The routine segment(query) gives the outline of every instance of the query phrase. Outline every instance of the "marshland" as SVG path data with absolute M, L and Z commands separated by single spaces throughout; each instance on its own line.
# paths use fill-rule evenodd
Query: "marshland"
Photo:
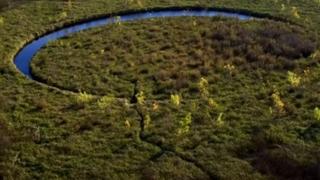
M 320 45 L 319 41 L 320 19 L 320 2 L 316 0 L 214 0 L 190 1 L 186 0 L 91 0 L 43 1 L 0 1 L 0 175 L 0 179 L 290 179 L 320 179 Z M 47 42 L 37 50 L 26 67 L 31 73 L 27 77 L 17 65 L 17 55 L 31 43 L 57 31 L 112 16 L 114 22 L 67 35 Z M 206 12 L 210 10 L 220 12 L 220 16 L 171 16 L 121 21 L 128 15 L 166 11 L 178 10 Z M 244 19 L 226 16 L 229 12 L 248 17 Z

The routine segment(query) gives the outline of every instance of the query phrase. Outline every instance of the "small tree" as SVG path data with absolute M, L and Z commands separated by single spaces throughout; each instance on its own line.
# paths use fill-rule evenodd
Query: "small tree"
M 314 110 L 314 118 L 318 121 L 320 121 L 320 110 L 317 106 Z
M 285 105 L 283 101 L 282 101 L 278 92 L 272 94 L 272 99 L 274 103 L 274 105 L 278 110 L 280 112 L 284 112 L 284 109 Z
M 224 64 L 224 69 L 228 71 L 230 73 L 228 74 L 233 74 L 233 73 L 236 69 L 236 67 L 232 64 L 226 64 L 225 66 Z
M 159 104 L 156 102 L 155 101 L 152 105 L 152 109 L 153 111 L 157 111 L 159 108 Z
M 63 19 L 67 17 L 68 16 L 67 12 L 64 11 L 60 13 L 60 18 Z
M 294 87 L 296 87 L 300 85 L 301 81 L 301 77 L 293 72 L 289 71 L 288 70 L 287 77 L 287 78 L 290 84 Z
M 137 102 L 139 105 L 143 105 L 145 102 L 145 98 L 144 93 L 145 92 L 141 91 L 137 94 L 136 95 Z
M 223 118 L 222 120 L 223 114 L 224 113 L 220 113 L 218 116 L 218 118 L 216 120 L 216 125 L 218 126 L 222 126 L 224 123 Z
M 281 11 L 287 10 L 286 9 L 286 8 L 285 4 L 281 4 Z
M 180 95 L 176 94 L 173 95 L 173 93 L 170 97 L 171 99 L 171 103 L 176 106 L 178 106 L 176 107 L 180 106 L 181 100 Z
M 127 118 L 125 121 L 125 124 L 126 128 L 129 128 L 127 129 L 131 128 L 131 124 L 129 120 Z
M 299 15 L 298 8 L 296 7 L 292 7 L 292 10 L 291 11 L 293 16 L 298 19 L 300 18 L 300 13 Z
M 76 97 L 76 102 L 80 104 L 83 103 L 88 103 L 92 101 L 94 97 L 94 96 L 91 95 L 86 93 L 87 92 L 80 92 Z
M 104 109 L 111 105 L 115 99 L 114 97 L 103 96 L 103 97 L 99 99 L 97 105 L 98 103 L 98 107 L 101 109 Z
M 317 50 L 312 54 L 309 56 L 313 59 L 316 59 L 320 54 L 320 50 Z
M 121 25 L 121 20 L 122 22 L 121 17 L 122 16 L 116 16 L 115 18 L 115 22 L 117 25 Z
M 72 0 L 68 0 L 67 4 L 68 2 L 68 8 L 71 9 L 72 7 Z
M 213 98 L 209 98 L 208 101 L 209 106 L 212 108 L 218 108 L 219 106 L 219 105 Z
M 144 128 L 146 129 L 150 127 L 151 123 L 151 118 L 149 114 L 147 114 L 146 116 L 145 114 L 144 121 Z
M 0 16 L 0 26 L 4 24 L 4 18 Z
M 189 112 L 186 116 L 179 121 L 179 127 L 177 133 L 178 135 L 182 135 L 188 133 L 190 129 L 190 126 L 192 122 L 192 114 L 190 113 Z
M 141 8 L 145 7 L 144 6 L 141 0 L 138 0 L 136 1 L 139 7 Z
M 202 77 L 199 82 L 198 85 L 199 90 L 202 97 L 207 98 L 209 95 L 208 87 L 209 85 L 208 81 L 204 78 Z

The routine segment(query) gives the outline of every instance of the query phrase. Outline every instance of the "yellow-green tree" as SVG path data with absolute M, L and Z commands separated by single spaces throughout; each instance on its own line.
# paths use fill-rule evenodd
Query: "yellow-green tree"
M 320 110 L 317 106 L 314 110 L 314 118 L 318 121 L 320 121 Z
M 189 112 L 186 116 L 179 121 L 179 127 L 177 133 L 178 135 L 182 135 L 188 133 L 190 129 L 190 126 L 192 122 L 192 114 L 190 113 Z

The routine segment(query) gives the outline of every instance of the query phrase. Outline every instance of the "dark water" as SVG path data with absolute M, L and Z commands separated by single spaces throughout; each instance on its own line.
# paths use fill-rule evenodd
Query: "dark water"
M 75 33 L 84 30 L 102 26 L 119 22 L 131 21 L 138 20 L 154 18 L 179 17 L 183 16 L 206 17 L 212 17 L 217 16 L 230 17 L 237 18 L 241 20 L 248 20 L 254 17 L 237 13 L 215 11 L 213 10 L 161 10 L 159 11 L 154 11 L 134 13 L 116 17 L 109 17 L 91 21 L 75 25 L 58 30 L 42 37 L 33 41 L 25 46 L 15 57 L 14 62 L 18 70 L 27 77 L 33 79 L 30 70 L 30 64 L 32 59 L 39 50 L 51 41 L 57 40 L 58 39 Z

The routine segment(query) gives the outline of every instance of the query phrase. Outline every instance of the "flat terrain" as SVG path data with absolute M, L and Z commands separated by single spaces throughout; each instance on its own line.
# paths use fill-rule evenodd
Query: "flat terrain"
M 292 179 L 320 179 L 320 163 L 320 54 L 319 50 L 320 4 L 316 1 L 291 0 L 265 1 L 234 0 L 198 1 L 134 0 L 130 1 L 93 0 L 66 2 L 40 1 L 28 3 L 0 12 L 0 178 L 11 179 Z M 225 8 L 266 15 L 274 19 L 242 21 L 224 17 L 206 18 L 185 17 L 155 19 L 121 23 L 85 31 L 50 43 L 37 54 L 31 65 L 32 73 L 35 79 L 60 89 L 54 89 L 26 78 L 18 72 L 12 61 L 14 56 L 25 43 L 46 32 L 80 20 L 121 11 L 184 6 Z

